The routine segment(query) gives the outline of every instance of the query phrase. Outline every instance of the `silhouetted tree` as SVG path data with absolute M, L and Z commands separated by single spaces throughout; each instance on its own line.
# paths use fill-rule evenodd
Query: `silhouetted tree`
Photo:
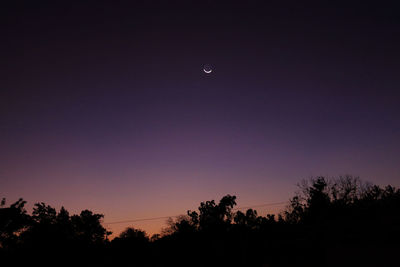
M 191 224 L 197 227 L 201 231 L 216 230 L 220 230 L 225 228 L 231 224 L 233 218 L 232 209 L 236 204 L 236 196 L 226 195 L 220 201 L 217 205 L 214 200 L 203 202 L 202 201 L 198 210 L 200 212 L 192 211 L 188 211 L 188 215 L 191 220 Z
M 101 219 L 105 216 L 101 214 L 95 214 L 91 211 L 87 210 L 83 210 L 79 215 L 72 215 L 71 219 L 77 239 L 86 244 L 91 245 L 98 245 L 104 243 L 106 239 L 107 233 L 106 229 L 101 225 Z
M 149 238 L 145 232 L 141 230 L 130 227 L 128 227 L 117 237 L 112 240 L 111 245 L 112 264 L 121 265 L 127 263 L 132 263 L 139 264 L 143 265 L 146 261 L 149 261 L 149 256 L 150 242 Z
M 30 222 L 30 216 L 26 212 L 25 207 L 26 202 L 21 198 L 17 201 L 9 206 L 10 207 L 5 207 L 6 202 L 6 198 L 2 198 L 0 205 L 0 249 L 9 249 L 15 246 L 19 242 L 18 238 L 21 232 L 24 231 Z
M 180 215 L 182 216 L 178 216 L 175 220 L 171 218 L 169 218 L 166 222 L 168 226 L 166 228 L 162 229 L 162 232 L 163 236 L 170 235 L 189 235 L 197 231 L 198 231 L 198 220 L 195 218 L 193 221 L 191 216 L 190 216 Z

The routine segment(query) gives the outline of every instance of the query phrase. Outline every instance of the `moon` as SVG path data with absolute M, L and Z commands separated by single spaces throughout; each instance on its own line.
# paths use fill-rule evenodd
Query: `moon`
M 212 72 L 212 66 L 208 64 L 207 64 L 203 66 L 203 71 L 208 74 Z

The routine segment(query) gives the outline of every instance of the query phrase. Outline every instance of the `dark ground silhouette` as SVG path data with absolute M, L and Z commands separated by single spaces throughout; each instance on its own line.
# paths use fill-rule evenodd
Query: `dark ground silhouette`
M 364 183 L 350 175 L 334 179 L 319 177 L 303 181 L 299 187 L 299 191 L 290 201 L 285 211 L 278 216 L 273 215 L 259 216 L 256 210 L 249 209 L 245 212 L 233 211 L 236 201 L 236 196 L 226 195 L 217 203 L 213 200 L 200 203 L 197 211 L 190 211 L 175 220 L 169 219 L 167 228 L 161 234 L 150 237 L 143 231 L 129 227 L 117 237 L 109 241 L 109 234 L 101 223 L 103 216 L 84 209 L 79 215 L 70 215 L 66 209 L 62 208 L 58 212 L 53 208 L 43 203 L 36 203 L 31 215 L 24 209 L 25 201 L 21 199 L 9 206 L 2 200 L 0 210 L 0 265 L 5 266 L 179 266 L 399 266 L 398 257 L 400 250 L 400 190 L 390 186 L 384 188 Z

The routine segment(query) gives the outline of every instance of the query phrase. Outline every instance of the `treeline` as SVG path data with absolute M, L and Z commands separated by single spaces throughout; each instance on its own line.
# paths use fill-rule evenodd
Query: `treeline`
M 303 181 L 299 186 L 299 190 L 289 202 L 285 210 L 277 216 L 271 214 L 264 216 L 258 215 L 256 210 L 249 209 L 245 212 L 232 211 L 236 204 L 236 196 L 225 195 L 218 203 L 213 200 L 202 202 L 196 211 L 190 211 L 176 219 L 169 219 L 167 228 L 160 234 L 150 237 L 143 231 L 129 227 L 117 237 L 109 241 L 109 233 L 101 224 L 103 216 L 84 209 L 79 215 L 70 215 L 66 209 L 62 208 L 58 211 L 43 203 L 36 203 L 30 216 L 24 208 L 26 202 L 21 199 L 9 206 L 2 200 L 0 210 L 0 261 L 10 266 L 26 266 L 36 264 L 56 266 L 236 266 L 399 266 L 397 256 L 400 251 L 400 190 L 390 186 L 382 187 L 365 183 L 352 176 L 346 176 L 333 179 L 318 177 Z

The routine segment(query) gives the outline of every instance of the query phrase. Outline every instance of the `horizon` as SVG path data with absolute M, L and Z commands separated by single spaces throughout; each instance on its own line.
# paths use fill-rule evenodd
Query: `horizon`
M 142 218 L 124 217 L 124 219 L 112 221 L 107 219 L 107 215 L 99 210 L 93 210 L 86 208 L 79 210 L 71 210 L 67 207 L 63 205 L 57 206 L 52 205 L 52 203 L 46 203 L 41 201 L 37 201 L 33 203 L 29 203 L 26 199 L 22 198 L 25 201 L 27 201 L 25 208 L 28 214 L 32 215 L 31 211 L 36 203 L 44 203 L 56 209 L 57 213 L 63 206 L 71 215 L 79 215 L 82 210 L 90 210 L 96 213 L 103 215 L 102 223 L 106 230 L 113 233 L 107 237 L 111 239 L 119 236 L 124 231 L 129 228 L 131 228 L 143 231 L 150 237 L 154 235 L 161 235 L 164 229 L 168 228 L 168 220 L 174 220 L 182 216 L 186 216 L 188 211 L 195 211 L 200 203 L 210 200 L 218 201 L 222 196 L 219 197 L 200 201 L 194 208 L 187 208 L 185 211 L 178 214 L 173 214 L 155 215 L 151 217 Z M 237 204 L 231 211 L 245 211 L 248 209 L 252 209 L 256 211 L 259 216 L 265 216 L 269 214 L 278 216 L 283 214 L 290 203 L 290 199 L 299 191 L 299 187 L 303 181 L 306 181 L 307 179 L 303 179 L 296 184 L 297 190 L 293 192 L 290 198 L 280 202 L 261 203 L 249 205 L 240 205 L 240 196 L 232 194 L 226 194 L 229 195 L 236 196 Z M 344 176 L 330 177 L 325 177 L 328 179 L 335 179 L 339 177 L 355 177 L 351 175 L 342 175 Z M 8 205 L 15 202 L 8 199 L 5 199 Z M 360 180 L 361 182 L 367 184 L 373 184 L 368 181 Z M 382 187 L 388 186 L 388 184 L 376 184 Z M 308 177 L 309 179 L 314 179 L 318 177 Z M 389 185 L 391 186 L 399 187 L 395 185 Z

